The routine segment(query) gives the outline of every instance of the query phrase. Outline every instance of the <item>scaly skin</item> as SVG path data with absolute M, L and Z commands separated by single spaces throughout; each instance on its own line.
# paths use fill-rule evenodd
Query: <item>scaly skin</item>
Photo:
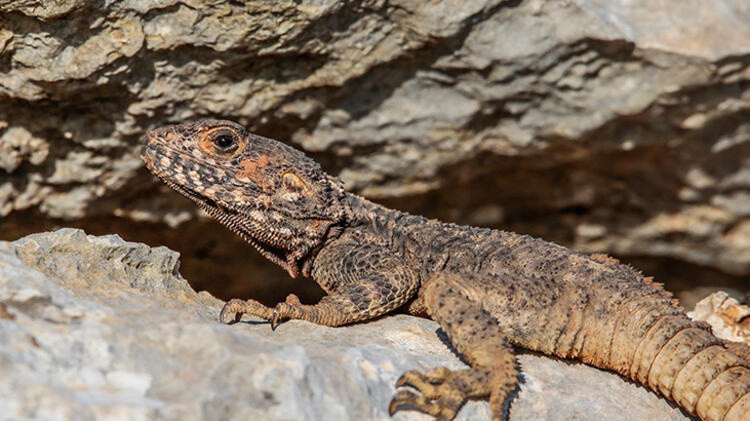
M 675 401 L 688 412 L 713 421 L 750 421 L 750 366 L 746 345 L 731 345 L 732 352 L 702 324 L 689 320 L 667 292 L 648 278 L 604 255 L 587 256 L 557 245 L 515 233 L 448 224 L 387 209 L 344 191 L 340 182 L 326 175 L 315 162 L 285 144 L 251 134 L 240 125 L 226 121 L 209 120 L 152 130 L 147 134 L 141 157 L 152 172 L 254 246 L 262 254 L 287 270 L 292 277 L 302 275 L 316 280 L 328 294 L 316 305 L 302 305 L 294 295 L 271 309 L 253 300 L 230 300 L 222 310 L 220 320 L 230 322 L 250 313 L 270 321 L 273 328 L 285 319 L 300 319 L 333 327 L 374 318 L 402 307 L 413 313 L 425 314 L 437 321 L 472 368 L 453 372 L 441 366 L 424 374 L 412 370 L 403 375 L 396 386 L 412 386 L 417 392 L 401 388 L 391 401 L 390 413 L 409 407 L 449 421 L 465 399 L 488 397 L 494 419 L 501 420 L 508 395 L 517 387 L 518 370 L 511 346 L 519 347 L 565 358 L 576 358 L 594 366 L 619 372 Z

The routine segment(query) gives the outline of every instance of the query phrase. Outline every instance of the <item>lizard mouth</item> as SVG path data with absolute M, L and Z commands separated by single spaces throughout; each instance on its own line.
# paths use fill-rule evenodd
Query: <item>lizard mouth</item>
M 156 176 L 171 188 L 194 202 L 202 209 L 219 222 L 224 225 L 254 247 L 262 255 L 277 264 L 289 270 L 288 266 L 290 265 L 288 251 L 269 242 L 261 240 L 266 236 L 251 231 L 243 222 L 240 214 L 235 210 L 220 204 L 214 200 L 189 189 L 171 180 L 157 174 Z

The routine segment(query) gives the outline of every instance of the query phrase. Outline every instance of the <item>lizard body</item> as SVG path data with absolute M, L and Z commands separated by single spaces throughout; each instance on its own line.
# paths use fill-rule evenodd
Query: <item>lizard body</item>
M 728 345 L 712 335 L 706 326 L 687 318 L 668 292 L 635 270 L 603 255 L 587 256 L 555 244 L 516 233 L 449 224 L 388 209 L 345 191 L 339 181 L 325 174 L 317 163 L 285 144 L 249 133 L 244 127 L 228 121 L 207 120 L 151 130 L 141 155 L 150 171 L 180 193 L 185 195 L 295 277 L 301 275 L 315 279 L 328 294 L 316 305 L 304 305 L 293 295 L 272 309 L 252 300 L 230 300 L 221 311 L 220 319 L 227 323 L 249 313 L 270 320 L 272 327 L 287 319 L 300 319 L 333 327 L 368 320 L 403 307 L 413 314 L 425 314 L 437 321 L 471 368 L 453 371 L 440 367 L 423 374 L 415 371 L 405 372 L 396 385 L 414 388 L 398 390 L 390 404 L 390 413 L 411 407 L 446 421 L 453 418 L 466 398 L 488 398 L 494 419 L 503 419 L 509 394 L 517 387 L 518 370 L 511 347 L 518 347 L 583 362 L 620 373 L 670 398 L 690 413 L 712 421 L 746 421 L 750 419 L 750 354 L 746 345 Z

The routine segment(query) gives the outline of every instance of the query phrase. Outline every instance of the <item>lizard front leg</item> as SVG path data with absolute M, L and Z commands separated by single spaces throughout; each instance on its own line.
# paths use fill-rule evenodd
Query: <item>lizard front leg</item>
M 451 342 L 472 367 L 468 369 L 452 371 L 444 367 L 438 367 L 424 374 L 414 371 L 405 372 L 397 382 L 397 387 L 410 386 L 417 389 L 419 393 L 406 390 L 399 390 L 390 403 L 389 411 L 392 415 L 400 409 L 416 409 L 444 421 L 452 420 L 466 399 L 489 397 L 493 420 L 503 420 L 504 405 L 509 393 L 516 388 L 519 371 L 510 347 L 497 321 L 476 302 L 468 298 L 461 286 L 469 283 L 455 275 L 441 275 L 425 283 L 420 299 L 433 320 L 437 321 L 446 333 Z
M 221 311 L 220 320 L 225 323 L 239 320 L 243 314 L 255 315 L 270 321 L 273 329 L 282 321 L 289 319 L 300 319 L 327 326 L 338 326 L 355 322 L 368 320 L 391 311 L 401 306 L 415 294 L 419 284 L 419 278 L 400 258 L 384 247 L 359 244 L 354 241 L 344 239 L 326 247 L 318 253 L 311 274 L 329 294 L 314 305 L 305 305 L 300 303 L 296 296 L 290 295 L 285 302 L 277 304 L 274 308 L 269 308 L 254 300 L 230 300 Z

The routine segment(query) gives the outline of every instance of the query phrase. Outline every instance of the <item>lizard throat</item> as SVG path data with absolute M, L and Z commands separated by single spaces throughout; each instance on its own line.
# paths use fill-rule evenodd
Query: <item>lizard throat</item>
M 215 201 L 190 190 L 183 186 L 163 177 L 156 176 L 171 188 L 194 202 L 201 208 L 220 223 L 226 226 L 232 231 L 254 247 L 263 256 L 285 269 L 292 278 L 296 278 L 300 272 L 299 267 L 292 252 L 262 240 L 263 236 L 258 233 L 254 233 L 247 229 L 246 224 L 243 224 L 239 215 L 233 210 L 220 205 Z

